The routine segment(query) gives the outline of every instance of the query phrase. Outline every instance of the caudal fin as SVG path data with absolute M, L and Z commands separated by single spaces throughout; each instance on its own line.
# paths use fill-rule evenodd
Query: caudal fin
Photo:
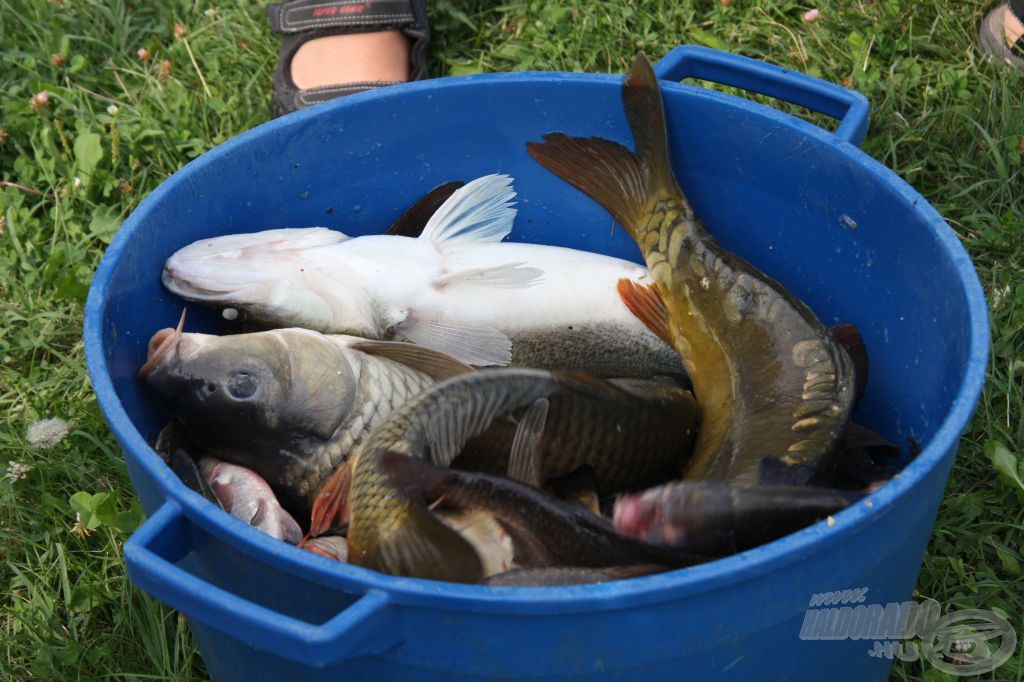
M 474 548 L 457 532 L 442 522 L 426 509 L 418 492 L 427 494 L 447 472 L 408 456 L 385 452 L 380 466 L 388 473 L 395 488 L 406 497 L 400 514 L 390 520 L 388 532 L 363 534 L 356 528 L 361 519 L 353 518 L 349 531 L 349 562 L 388 574 L 455 582 L 472 583 L 481 582 L 483 575 L 482 563 Z
M 546 135 L 543 142 L 528 142 L 528 151 L 533 158 L 560 177 L 604 206 L 634 237 L 659 190 L 679 192 L 670 164 L 663 104 L 657 79 L 648 60 L 641 54 L 636 58 L 623 83 L 622 94 L 626 114 L 636 145 L 636 153 L 615 142 L 596 137 L 571 137 L 560 132 Z

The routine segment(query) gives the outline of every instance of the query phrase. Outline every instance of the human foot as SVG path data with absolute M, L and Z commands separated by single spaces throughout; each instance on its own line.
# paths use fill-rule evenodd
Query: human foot
M 426 78 L 426 52 L 429 36 L 426 13 L 426 0 L 389 0 L 372 3 L 353 4 L 350 0 L 290 0 L 284 3 L 267 7 L 272 30 L 283 35 L 278 62 L 273 77 L 272 109 L 277 116 L 348 94 L 401 82 Z
M 328 36 L 311 40 L 301 45 L 291 60 L 291 75 L 293 83 L 300 89 L 365 82 L 403 82 L 409 79 L 409 57 L 410 47 L 408 39 L 398 30 L 358 33 Z
M 1013 9 L 1024 10 L 1015 6 L 1011 9 L 1010 4 L 1003 4 L 992 10 L 983 21 L 979 33 L 979 46 L 982 51 L 1004 61 L 1013 67 L 1024 70 L 1024 23 L 1020 18 L 1020 12 L 1015 13 Z M 1022 5 L 1024 1 L 1014 0 Z

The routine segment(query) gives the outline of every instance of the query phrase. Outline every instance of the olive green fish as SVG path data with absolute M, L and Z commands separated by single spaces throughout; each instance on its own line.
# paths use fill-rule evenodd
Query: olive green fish
M 690 375 L 701 414 L 700 432 L 684 477 L 748 485 L 762 483 L 805 485 L 819 476 L 844 433 L 854 400 L 853 366 L 848 356 L 810 309 L 776 281 L 721 246 L 703 225 L 675 180 L 670 161 L 664 111 L 657 79 L 647 61 L 641 54 L 627 75 L 622 90 L 625 113 L 636 142 L 636 152 L 602 138 L 577 138 L 558 133 L 547 135 L 542 143 L 529 143 L 528 152 L 546 168 L 602 204 L 637 242 L 656 282 L 656 293 L 632 285 L 625 290 L 627 301 L 650 294 L 665 302 L 667 321 L 653 313 L 646 321 L 678 350 Z M 655 311 L 658 306 L 634 299 L 633 310 Z M 767 460 L 774 464 L 768 477 L 761 475 Z
M 545 437 L 533 426 L 513 435 L 512 454 L 507 456 L 505 467 L 522 472 L 522 478 L 537 482 L 548 476 L 571 472 L 588 463 L 622 480 L 630 480 L 623 466 L 603 467 L 613 453 L 630 460 L 641 477 L 651 473 L 642 460 L 648 453 L 624 447 L 631 436 L 637 444 L 644 444 L 647 429 L 657 428 L 677 434 L 670 450 L 653 455 L 670 459 L 676 471 L 685 460 L 697 415 L 692 401 L 680 400 L 670 411 L 659 407 L 660 391 L 655 389 L 653 400 L 581 373 L 522 369 L 481 370 L 441 382 L 398 409 L 363 442 L 347 466 L 329 481 L 314 510 L 312 535 L 333 524 L 340 499 L 346 498 L 349 527 L 349 562 L 384 572 L 460 582 L 478 582 L 484 573 L 474 549 L 426 509 L 421 496 L 404 494 L 381 465 L 382 456 L 398 453 L 448 467 L 470 439 L 488 430 L 496 419 L 523 407 L 529 408 L 520 423 L 530 423 L 537 412 L 533 407 L 551 398 L 554 410 L 573 403 L 555 399 L 566 393 L 590 408 L 577 411 L 575 420 L 552 419 L 543 429 L 550 443 L 584 441 L 589 447 L 544 449 Z M 662 415 L 660 425 L 650 420 L 633 423 L 616 415 L 617 411 L 639 416 L 645 409 Z M 550 461 L 546 463 L 539 455 L 557 453 Z M 609 454 L 608 447 L 620 449 Z M 578 506 L 564 503 L 584 513 Z M 633 478 L 641 484 L 647 479 Z

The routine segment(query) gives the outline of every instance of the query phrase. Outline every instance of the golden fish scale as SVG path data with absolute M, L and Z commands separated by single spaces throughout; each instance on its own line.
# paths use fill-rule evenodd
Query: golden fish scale
M 840 437 L 852 402 L 852 387 L 841 379 L 850 376 L 849 359 L 805 306 L 783 292 L 782 287 L 749 264 L 721 248 L 696 217 L 681 193 L 660 193 L 652 199 L 635 235 L 668 308 L 672 341 L 685 360 L 701 410 L 701 426 L 686 477 L 757 483 L 762 458 L 773 455 L 785 464 L 816 467 Z

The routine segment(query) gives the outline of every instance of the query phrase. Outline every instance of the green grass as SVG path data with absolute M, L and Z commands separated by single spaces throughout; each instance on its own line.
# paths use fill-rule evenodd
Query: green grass
M 0 186 L 0 476 L 13 461 L 33 467 L 18 481 L 0 480 L 0 679 L 206 679 L 184 619 L 132 588 L 125 578 L 121 550 L 138 513 L 122 461 L 89 389 L 80 337 L 82 306 L 92 272 L 116 228 L 142 197 L 186 161 L 269 117 L 269 83 L 278 45 L 267 30 L 262 3 L 98 0 L 0 0 L 0 180 L 30 189 Z M 884 0 L 825 3 L 820 21 L 807 26 L 800 17 L 811 5 L 753 0 L 732 3 L 574 0 L 558 4 L 533 0 L 441 0 L 431 3 L 435 75 L 530 69 L 622 72 L 638 49 L 655 58 L 680 43 L 704 43 L 854 86 L 872 102 L 871 129 L 863 148 L 916 186 L 955 227 L 977 265 L 991 305 L 993 351 L 987 387 L 956 463 L 916 591 L 952 607 L 998 609 L 1024 634 L 1021 589 L 1022 494 L 994 466 L 988 454 L 999 444 L 1009 471 L 1024 457 L 1024 204 L 1023 199 L 1024 78 L 979 58 L 975 34 L 988 3 Z M 36 450 L 24 438 L 31 421 L 57 416 L 71 423 L 71 433 L 51 450 Z M 946 677 L 920 664 L 896 664 L 893 678 L 937 680 Z M 1024 680 L 1023 646 L 1016 657 L 986 679 Z M 34 111 L 29 98 L 45 90 L 50 102 Z M 184 41 L 173 36 L 177 21 L 190 30 Z M 170 61 L 170 75 L 161 76 L 161 61 Z

